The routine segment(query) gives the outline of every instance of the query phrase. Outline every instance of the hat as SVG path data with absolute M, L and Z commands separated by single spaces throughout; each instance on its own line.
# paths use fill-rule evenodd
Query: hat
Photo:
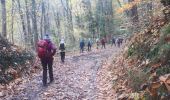
M 61 39 L 60 43 L 65 43 L 64 39 Z
M 45 34 L 44 39 L 46 40 L 50 40 L 50 38 L 48 34 Z

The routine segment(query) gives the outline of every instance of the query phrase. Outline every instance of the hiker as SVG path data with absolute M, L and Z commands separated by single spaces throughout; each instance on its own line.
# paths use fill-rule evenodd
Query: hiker
M 110 46 L 113 46 L 113 43 L 116 47 L 116 41 L 114 37 L 112 39 L 112 45 Z
M 98 38 L 96 40 L 97 49 L 98 49 L 100 42 Z
M 54 78 L 53 77 L 53 66 L 52 68 L 53 62 L 53 56 L 54 56 L 56 52 L 56 48 L 53 43 L 52 43 L 48 34 L 46 34 L 43 40 L 40 40 L 37 45 L 38 46 L 38 50 L 36 51 L 38 51 L 38 55 L 41 61 L 41 62 L 43 69 L 43 77 L 42 82 L 43 80 L 43 86 L 46 86 L 47 84 L 47 70 L 48 68 L 49 72 L 50 83 L 53 82 Z
M 122 38 L 118 38 L 117 43 L 119 48 L 122 44 L 123 42 L 123 39 Z
M 123 43 L 123 38 L 119 38 L 121 39 L 118 41 L 120 41 L 120 45 L 124 44 Z
M 61 59 L 61 62 L 64 63 L 65 57 L 65 43 L 64 39 L 61 39 L 59 47 Z
M 103 37 L 101 41 L 102 47 L 103 48 L 105 48 L 105 43 L 106 43 L 104 38 Z
M 87 47 L 88 45 L 88 51 L 91 51 L 92 42 L 90 38 L 89 37 L 88 43 Z
M 119 38 L 116 38 L 115 42 L 116 46 L 119 46 Z
M 84 41 L 84 40 L 83 38 L 80 42 L 80 53 L 83 53 L 85 44 Z

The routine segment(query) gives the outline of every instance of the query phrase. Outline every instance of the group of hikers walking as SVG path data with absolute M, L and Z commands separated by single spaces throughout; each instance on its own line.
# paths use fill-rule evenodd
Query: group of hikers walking
M 83 53 L 85 49 L 85 44 L 86 44 L 84 39 L 80 40 L 80 53 Z M 86 50 L 91 51 L 91 48 L 93 43 L 90 38 L 89 38 L 87 42 L 87 47 L 88 49 Z
M 56 53 L 57 49 L 55 45 L 51 40 L 48 34 L 46 34 L 42 40 L 38 41 L 37 46 L 37 50 L 38 56 L 40 59 L 43 69 L 43 77 L 42 82 L 43 80 L 43 86 L 47 86 L 47 70 L 48 68 L 50 83 L 54 81 L 53 74 L 53 66 L 52 68 L 53 62 L 54 57 L 53 59 L 53 57 Z M 94 42 L 89 38 L 86 42 L 84 39 L 80 40 L 80 53 L 83 53 L 85 49 L 86 44 L 87 46 L 87 50 L 89 51 L 93 50 L 91 49 Z M 66 50 L 64 38 L 63 37 L 60 41 L 59 48 L 60 52 L 61 62 L 64 63 L 65 61 L 65 48 Z M 102 40 L 96 39 L 95 43 L 96 41 L 96 47 L 98 50 L 101 43 L 101 48 L 107 49 L 106 48 L 106 39 L 104 38 L 100 39 Z M 117 39 L 113 38 L 112 41 L 112 46 L 114 43 L 115 47 L 117 45 L 119 48 L 122 43 L 123 41 L 123 39 L 119 38 Z
M 102 40 L 96 39 L 96 47 L 98 50 L 101 43 L 101 48 L 104 49 L 102 48 L 106 49 L 106 39 L 104 38 L 100 39 Z M 84 53 L 83 52 L 85 49 L 86 44 L 85 46 L 86 43 L 84 39 L 83 38 L 80 42 L 80 53 Z M 87 50 L 90 51 L 91 51 L 92 45 L 95 43 L 90 39 L 88 39 L 87 44 Z
M 120 47 L 121 46 L 123 42 L 123 38 L 114 38 L 113 36 L 112 41 L 112 47 L 114 45 Z

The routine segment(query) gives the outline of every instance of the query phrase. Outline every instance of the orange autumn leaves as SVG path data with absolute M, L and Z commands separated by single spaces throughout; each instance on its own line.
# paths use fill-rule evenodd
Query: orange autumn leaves
M 122 13 L 126 10 L 128 10 L 132 8 L 134 6 L 140 3 L 141 3 L 142 0 L 135 0 L 132 2 L 126 3 L 116 10 L 117 13 Z

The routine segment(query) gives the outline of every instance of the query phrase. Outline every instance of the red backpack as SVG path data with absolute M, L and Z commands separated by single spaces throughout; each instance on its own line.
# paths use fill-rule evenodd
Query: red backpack
M 38 41 L 37 46 L 38 46 L 37 53 L 38 51 L 38 56 L 39 58 L 43 58 L 46 57 L 47 53 L 47 49 L 48 45 L 47 41 L 43 40 L 39 40 L 41 41 Z

